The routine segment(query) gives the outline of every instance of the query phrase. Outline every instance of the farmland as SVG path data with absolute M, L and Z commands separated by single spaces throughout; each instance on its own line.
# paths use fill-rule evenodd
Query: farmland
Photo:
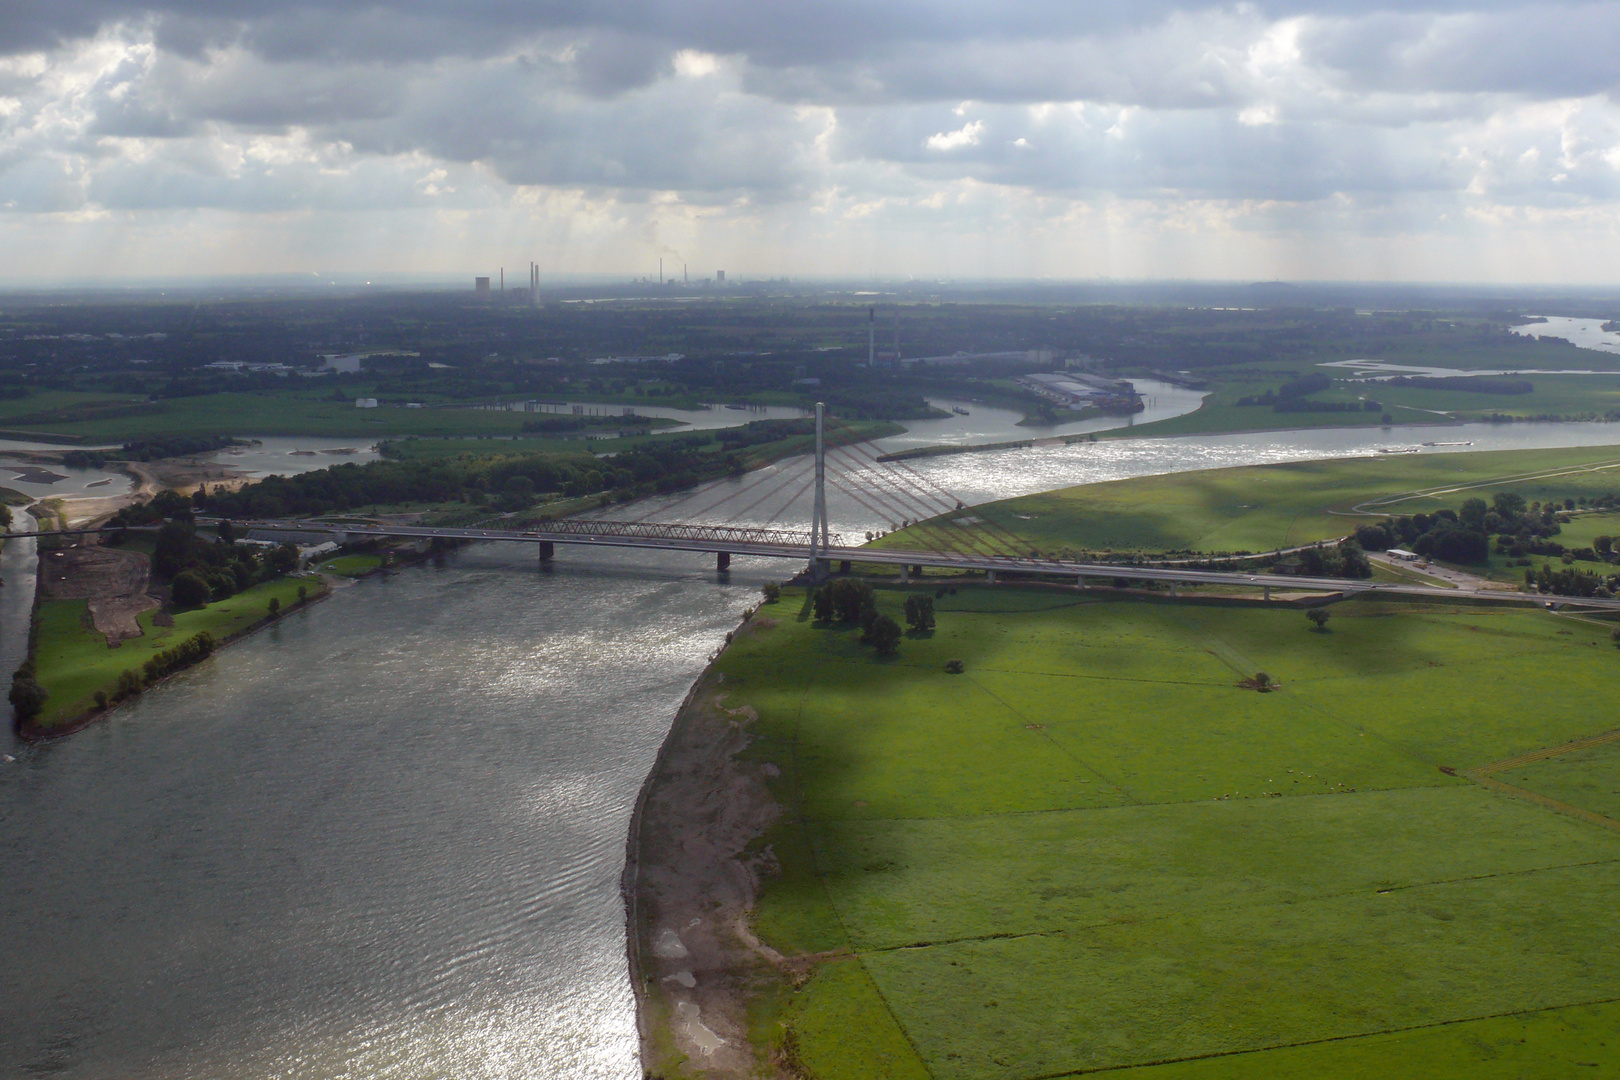
M 748 761 L 765 767 L 782 818 L 755 846 L 778 860 L 752 915 L 754 932 L 786 957 L 816 957 L 803 978 L 757 981 L 748 1006 L 756 1049 L 816 1077 L 1040 1078 L 1108 1068 L 1145 1080 L 1255 1076 L 1387 1076 L 1424 1064 L 1422 1075 L 1504 1077 L 1620 1066 L 1613 988 L 1620 979 L 1620 951 L 1607 930 L 1620 861 L 1610 742 L 1548 755 L 1493 775 L 1541 801 L 1473 783 L 1465 772 L 1615 728 L 1608 678 L 1620 663 L 1606 625 L 1539 612 L 1367 604 L 1338 604 L 1325 632 L 1286 607 L 1190 607 L 1082 593 L 965 586 L 937 599 L 938 629 L 906 639 L 896 660 L 877 659 L 852 629 L 815 623 L 790 590 L 770 625 L 741 636 L 716 663 L 731 712 L 754 710 Z M 903 593 L 883 590 L 880 607 L 897 615 Z M 1262 670 L 1276 689 L 1256 693 L 1251 676 Z M 674 1054 L 659 1064 L 671 1076 L 685 1068 Z

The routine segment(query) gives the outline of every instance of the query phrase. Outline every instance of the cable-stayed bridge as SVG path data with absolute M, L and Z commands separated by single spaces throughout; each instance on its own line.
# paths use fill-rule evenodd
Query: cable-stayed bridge
M 714 555 L 717 570 L 727 570 L 734 555 L 801 561 L 813 579 L 855 563 L 898 566 L 903 581 L 929 567 L 984 573 L 991 582 L 1008 575 L 1070 581 L 1081 586 L 1112 584 L 1119 579 L 1177 584 L 1213 584 L 1254 588 L 1269 598 L 1273 590 L 1342 594 L 1361 593 L 1577 606 L 1620 610 L 1620 599 L 1548 597 L 1510 591 L 1468 591 L 1420 585 L 1189 568 L 1184 566 L 1104 563 L 1050 557 L 1031 550 L 1029 542 L 996 522 L 971 513 L 953 494 L 902 461 L 880 461 L 883 452 L 870 442 L 832 446 L 823 438 L 822 411 L 818 405 L 816 452 L 732 482 L 715 483 L 654 502 L 639 518 L 585 516 L 513 525 L 497 521 L 466 527 L 318 520 L 251 521 L 234 524 L 261 536 L 322 534 L 344 543 L 364 536 L 534 543 L 542 564 L 555 558 L 558 545 L 698 552 Z M 829 528 L 827 489 L 841 493 L 861 515 L 862 535 L 852 537 Z M 868 546 L 874 536 L 907 527 L 907 548 Z M 792 523 L 801 520 L 808 495 L 809 528 Z

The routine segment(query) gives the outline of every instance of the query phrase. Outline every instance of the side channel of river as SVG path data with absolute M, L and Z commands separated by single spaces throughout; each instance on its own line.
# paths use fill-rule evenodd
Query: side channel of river
M 718 576 L 709 557 L 561 548 L 554 571 L 540 572 L 531 549 L 478 544 L 431 565 L 360 583 L 236 646 L 71 740 L 5 748 L 0 770 L 0 1075 L 105 1078 L 638 1077 L 618 883 L 629 811 L 677 704 L 760 584 L 792 571 L 785 564 L 743 559 Z M 911 462 L 920 473 L 971 502 L 1073 483 L 1225 465 L 1351 455 L 1427 441 L 1472 441 L 1449 450 L 1620 443 L 1614 425 L 1474 426 L 1107 442 L 962 455 Z M 6 548 L 0 604 L 21 603 L 29 540 Z M 854 504 L 834 500 L 834 526 L 853 535 L 890 524 Z M 15 619 L 0 654 L 15 654 Z M 623 509 L 656 516 L 662 503 Z

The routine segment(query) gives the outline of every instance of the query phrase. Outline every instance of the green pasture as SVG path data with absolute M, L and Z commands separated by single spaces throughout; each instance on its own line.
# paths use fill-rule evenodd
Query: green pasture
M 1255 466 L 1170 474 L 1079 486 L 977 506 L 936 519 L 942 522 L 972 515 L 1024 539 L 1030 549 L 1043 552 L 1131 550 L 1261 551 L 1341 537 L 1361 522 L 1461 505 L 1466 499 L 1511 490 L 1534 502 L 1620 492 L 1620 446 L 1545 450 L 1396 455 Z M 912 529 L 889 534 L 875 546 L 934 546 Z
M 355 409 L 352 399 L 331 401 L 330 390 L 286 390 L 212 394 L 161 400 L 144 404 L 126 395 L 44 394 L 0 404 L 0 427 L 84 436 L 89 441 L 116 442 L 144 435 L 231 434 L 241 436 L 299 436 L 345 438 L 377 438 L 389 435 L 445 436 L 518 435 L 528 414 L 466 408 L 399 408 Z M 127 414 L 117 415 L 117 408 L 127 407 Z
M 1298 609 L 1193 607 L 1091 594 L 969 586 L 936 600 L 937 630 L 907 637 L 895 659 L 877 659 L 852 630 L 813 623 L 792 590 L 718 660 L 731 709 L 747 703 L 759 713 L 748 755 L 775 764 L 782 821 L 765 838 L 782 871 L 767 879 L 753 921 L 760 938 L 787 954 L 830 954 L 803 985 L 761 991 L 754 1037 L 776 1047 L 790 1030 L 792 1052 L 810 1077 L 1036 1078 L 1115 1068 L 1141 1079 L 1398 1075 L 1516 1077 L 1534 1061 L 1620 1069 L 1613 986 L 1620 985 L 1620 944 L 1608 930 L 1620 874 L 1620 833 L 1463 780 L 1461 770 L 1619 727 L 1608 687 L 1620 666 L 1607 626 L 1535 611 L 1344 602 L 1321 632 Z M 1617 743 L 1500 773 L 1500 779 L 1599 813 L 1620 814 Z M 1242 682 L 1263 669 L 1279 687 L 1262 695 Z M 882 589 L 879 606 L 898 617 L 904 591 Z
M 314 568 L 319 572 L 348 577 L 359 577 L 377 568 L 382 565 L 382 556 L 371 553 L 343 555 L 324 561 Z
M 1366 382 L 1338 383 L 1331 389 L 1310 395 L 1311 401 L 1358 404 L 1370 398 L 1381 405 L 1381 410 L 1341 412 L 1277 412 L 1269 405 L 1237 405 L 1239 399 L 1261 395 L 1300 375 L 1322 373 L 1341 380 L 1358 377 L 1354 371 L 1277 361 L 1239 370 L 1204 370 L 1197 373 L 1207 384 L 1208 394 L 1199 410 L 1182 416 L 1103 433 L 1098 438 L 1187 435 L 1305 428 L 1382 426 L 1385 413 L 1396 426 L 1485 420 L 1497 415 L 1515 417 L 1601 417 L 1620 409 L 1620 373 L 1581 375 L 1517 375 L 1533 384 L 1530 394 L 1491 394 Z M 1615 368 L 1614 358 L 1603 352 L 1534 345 L 1528 347 L 1535 355 L 1521 355 L 1517 347 L 1511 356 L 1466 358 L 1450 353 L 1378 356 L 1389 362 L 1480 370 L 1541 368 L 1562 370 Z
M 219 642 L 267 617 L 270 599 L 278 599 L 284 611 L 297 603 L 297 587 L 304 586 L 312 599 L 327 591 L 318 579 L 285 578 L 256 585 L 233 597 L 196 609 L 174 613 L 173 627 L 157 627 L 153 622 L 156 609 L 137 616 L 144 635 L 110 649 L 103 634 L 91 629 L 86 600 L 47 600 L 39 604 L 39 626 L 36 653 L 37 680 L 49 695 L 39 719 L 42 726 L 71 721 L 94 707 L 94 691 L 104 690 L 111 694 L 121 673 L 128 668 L 139 672 L 149 657 L 206 630 Z

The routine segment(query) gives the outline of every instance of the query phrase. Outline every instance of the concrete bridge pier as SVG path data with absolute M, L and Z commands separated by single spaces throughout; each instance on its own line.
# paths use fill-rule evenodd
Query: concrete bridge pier
M 1264 595 L 1264 600 L 1268 603 L 1271 599 L 1271 587 L 1268 585 L 1263 587 Z
M 543 566 L 549 564 L 552 560 L 554 556 L 554 542 L 550 541 L 541 541 L 538 545 L 538 555 L 539 561 Z
M 909 584 L 910 576 L 910 567 L 905 564 L 900 564 L 899 571 L 900 583 L 903 585 Z
M 992 584 L 996 583 L 996 571 L 992 569 L 986 571 L 986 584 Z
M 731 555 L 727 552 L 718 552 L 716 555 L 716 568 L 717 572 L 725 572 L 729 570 Z
M 840 573 L 846 575 L 850 574 L 852 569 L 852 564 L 850 560 L 840 560 Z

